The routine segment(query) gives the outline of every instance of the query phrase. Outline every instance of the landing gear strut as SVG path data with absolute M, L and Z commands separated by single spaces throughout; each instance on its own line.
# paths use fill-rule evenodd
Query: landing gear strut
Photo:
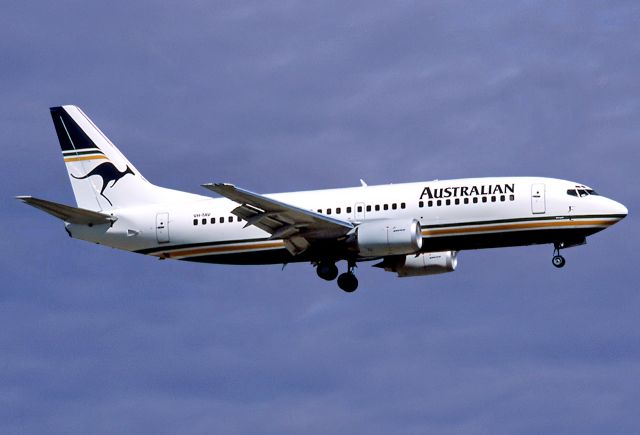
M 566 261 L 564 257 L 560 255 L 560 250 L 563 246 L 563 244 L 561 243 L 558 243 L 554 244 L 554 254 L 552 260 L 552 264 L 557 268 L 561 268 L 565 266 L 566 262 Z
M 344 291 L 349 293 L 353 292 L 357 289 L 358 285 L 358 281 L 356 277 L 353 272 L 353 270 L 355 267 L 355 262 L 349 259 L 348 271 L 342 274 L 338 278 L 338 286 Z

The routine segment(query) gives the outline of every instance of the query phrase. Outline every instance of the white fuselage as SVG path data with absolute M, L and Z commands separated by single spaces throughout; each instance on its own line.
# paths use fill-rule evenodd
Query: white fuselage
M 228 183 L 208 183 L 201 186 L 221 196 L 214 198 L 168 189 L 151 184 L 78 106 L 64 105 L 49 108 L 77 208 L 26 194 L 16 198 L 63 221 L 70 236 L 116 248 L 166 259 L 229 264 L 284 264 L 292 262 L 311 262 L 319 278 L 329 281 L 336 280 L 342 290 L 353 293 L 359 285 L 354 271 L 357 261 L 380 260 L 375 266 L 403 277 L 428 275 L 455 271 L 458 251 L 462 250 L 549 243 L 554 245 L 553 265 L 559 269 L 566 263 L 560 249 L 585 243 L 586 237 L 608 227 L 626 216 L 628 210 L 621 204 L 601 196 L 586 186 L 559 179 L 528 177 L 477 178 L 372 186 L 297 192 L 262 195 Z M 336 263 L 346 259 L 346 272 L 340 273 Z
M 272 194 L 266 196 L 292 205 L 356 224 L 379 219 L 417 219 L 422 227 L 422 252 L 486 248 L 544 243 L 581 244 L 584 238 L 613 224 L 626 215 L 627 211 L 620 203 L 596 194 L 581 196 L 566 193 L 580 185 L 566 180 L 531 177 L 501 177 L 448 180 Z M 339 261 L 340 253 L 313 251 L 296 256 L 289 253 L 280 239 L 272 239 L 270 234 L 254 226 L 246 226 L 232 212 L 239 204 L 225 198 L 216 198 L 171 191 L 170 201 L 111 210 L 118 218 L 114 224 L 93 226 L 66 224 L 72 237 L 99 243 L 121 249 L 167 258 L 216 263 L 243 264 L 266 264 L 316 260 L 327 255 Z

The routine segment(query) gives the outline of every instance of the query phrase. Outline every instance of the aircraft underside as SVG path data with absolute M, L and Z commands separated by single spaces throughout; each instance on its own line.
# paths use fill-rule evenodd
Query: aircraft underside
M 506 247 L 525 246 L 539 244 L 561 244 L 565 247 L 583 244 L 586 237 L 600 231 L 602 228 L 579 228 L 577 229 L 546 229 L 518 231 L 503 233 L 464 235 L 424 238 L 422 252 L 473 250 Z M 343 250 L 342 255 L 336 255 L 336 249 L 319 250 L 313 249 L 295 256 L 291 255 L 285 247 L 245 252 L 201 254 L 179 258 L 179 260 L 205 263 L 237 265 L 254 265 L 283 264 L 301 262 L 316 262 L 325 260 L 338 261 L 354 258 L 355 254 Z M 377 258 L 356 258 L 356 261 L 367 261 L 373 260 Z M 189 247 L 184 244 L 180 249 Z

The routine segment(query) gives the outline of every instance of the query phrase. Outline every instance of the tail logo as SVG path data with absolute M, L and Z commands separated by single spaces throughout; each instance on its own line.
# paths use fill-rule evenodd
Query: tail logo
M 100 194 L 102 196 L 108 201 L 110 205 L 113 205 L 111 201 L 104 194 L 105 189 L 112 180 L 113 182 L 109 188 L 113 188 L 117 182 L 127 174 L 131 174 L 135 176 L 134 172 L 127 166 L 126 170 L 121 172 L 112 162 L 104 162 L 92 169 L 90 172 L 83 176 L 77 176 L 70 174 L 73 178 L 81 180 L 96 175 L 100 176 L 102 180 L 102 184 Z

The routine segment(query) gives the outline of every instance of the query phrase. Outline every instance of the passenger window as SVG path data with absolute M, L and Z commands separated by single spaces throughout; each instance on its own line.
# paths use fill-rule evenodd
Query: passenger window
M 337 208 L 336 209 L 336 214 L 340 214 L 341 212 L 341 208 L 339 207 Z
M 436 204 L 438 205 L 436 206 L 441 206 L 442 205 L 442 201 L 439 199 Z
M 487 202 L 487 197 L 482 197 L 482 202 L 485 203 Z
M 322 209 L 318 209 L 317 212 L 318 213 L 322 214 L 320 213 L 322 213 Z
M 496 202 L 496 196 L 491 196 L 491 202 Z
M 388 210 L 389 208 L 388 204 L 384 204 L 383 207 L 384 210 Z
M 230 222 L 228 223 L 232 223 L 233 221 L 233 216 L 229 217 L 228 221 Z
M 474 204 L 478 203 L 478 197 L 474 197 L 473 200 L 473 202 Z
M 503 202 L 504 202 L 506 198 L 505 199 L 505 195 L 501 195 L 500 197 L 500 201 Z
M 433 205 L 433 201 L 431 200 L 429 200 L 427 204 L 429 206 L 427 207 L 432 207 Z
M 371 205 L 367 205 L 366 207 L 366 211 L 369 212 L 373 209 L 372 208 Z
M 358 206 L 357 209 L 358 212 L 362 212 L 363 210 L 362 206 Z
M 375 211 L 380 211 L 380 205 L 375 205 Z
M 213 218 L 210 218 L 210 222 L 211 224 L 215 224 L 216 221 L 215 218 L 211 217 Z
M 464 204 L 469 204 L 469 199 L 470 198 L 466 197 L 464 199 Z
M 327 211 L 328 212 L 325 214 L 330 215 L 332 214 L 332 212 L 331 208 L 328 208 Z
M 509 198 L 511 200 L 509 201 L 514 201 L 515 199 L 515 195 L 513 194 L 511 194 Z
M 451 200 L 449 199 L 446 200 L 446 204 L 447 206 L 451 205 Z
M 456 198 L 454 202 L 455 202 L 455 205 L 459 205 L 460 203 L 460 202 L 459 198 Z
M 347 207 L 346 210 L 347 213 L 351 213 L 352 212 L 352 208 L 351 207 Z
M 198 219 L 193 219 L 193 225 L 196 226 L 198 225 Z
M 206 218 L 203 218 L 201 221 L 202 225 L 205 225 L 207 222 Z
M 392 204 L 392 209 L 395 210 L 397 209 L 397 204 L 395 203 Z
M 424 203 L 423 201 L 419 201 L 419 207 L 422 208 L 424 207 Z
M 401 208 L 401 209 L 405 209 L 406 207 L 406 202 L 405 204 L 404 202 L 400 204 Z
M 225 218 L 224 217 L 220 217 L 219 221 L 220 223 L 224 223 L 225 222 Z

